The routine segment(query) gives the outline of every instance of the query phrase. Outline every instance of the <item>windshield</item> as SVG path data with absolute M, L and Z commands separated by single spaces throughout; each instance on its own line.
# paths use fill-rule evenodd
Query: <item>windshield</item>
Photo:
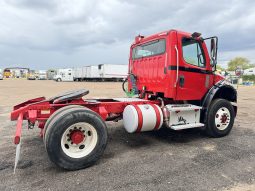
M 141 58 L 144 57 L 152 56 L 162 54 L 165 52 L 165 45 L 166 47 L 165 39 L 161 39 L 159 40 L 151 41 L 151 42 L 140 45 L 135 47 L 132 51 L 132 58 L 135 59 Z

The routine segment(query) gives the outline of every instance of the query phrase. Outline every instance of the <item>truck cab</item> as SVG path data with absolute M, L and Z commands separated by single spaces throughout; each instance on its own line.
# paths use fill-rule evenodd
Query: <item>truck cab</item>
M 173 30 L 168 31 L 156 34 L 146 37 L 140 36 L 136 37 L 135 41 L 131 46 L 130 52 L 129 67 L 130 68 L 129 73 L 134 75 L 137 79 L 136 83 L 138 91 L 142 92 L 142 91 L 162 97 L 178 101 L 179 100 L 201 100 L 211 87 L 223 79 L 223 77 L 214 74 L 215 64 L 212 64 L 212 55 L 210 53 L 217 53 L 217 37 L 213 37 L 206 39 L 202 38 L 199 33 L 190 33 Z M 208 39 L 212 39 L 212 50 L 209 52 L 206 43 Z
M 74 72 L 72 68 L 68 68 L 66 69 L 61 69 L 57 70 L 57 74 L 55 75 L 53 79 L 58 82 L 65 81 L 74 81 Z

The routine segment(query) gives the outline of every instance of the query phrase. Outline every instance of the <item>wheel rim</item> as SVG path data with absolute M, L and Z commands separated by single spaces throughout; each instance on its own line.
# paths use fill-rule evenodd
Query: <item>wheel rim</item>
M 65 154 L 73 158 L 81 158 L 86 156 L 92 152 L 96 145 L 97 144 L 98 136 L 96 129 L 91 125 L 89 123 L 83 122 L 79 122 L 81 123 L 76 123 L 67 128 L 65 132 L 63 134 L 61 140 L 61 147 Z
M 216 112 L 215 117 L 215 124 L 217 129 L 221 130 L 221 131 L 226 129 L 229 125 L 231 116 L 230 117 L 230 112 L 226 107 L 222 107 Z

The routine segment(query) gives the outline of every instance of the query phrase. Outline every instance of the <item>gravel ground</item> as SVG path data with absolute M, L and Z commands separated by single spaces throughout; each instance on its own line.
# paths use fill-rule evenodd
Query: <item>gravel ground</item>
M 64 91 L 73 89 L 86 88 L 91 92 L 87 97 L 118 97 L 123 96 L 120 83 L 108 83 L 66 82 L 58 83 L 51 81 L 30 81 L 18 79 L 0 81 L 0 190 L 81 190 L 177 190 L 186 191 L 194 190 L 198 191 L 207 190 L 234 190 L 250 191 L 255 190 L 255 124 L 254 120 L 255 106 L 255 87 L 238 87 L 238 114 L 231 135 L 216 139 L 206 137 L 197 129 L 188 130 L 175 132 L 167 129 L 163 129 L 159 131 L 139 134 L 129 134 L 125 132 L 122 122 L 114 123 L 108 123 L 109 142 L 104 154 L 97 164 L 87 169 L 71 172 L 60 169 L 50 162 L 45 151 L 42 140 L 39 136 L 39 129 L 29 130 L 23 130 L 21 159 L 15 175 L 13 173 L 13 167 L 15 155 L 15 147 L 13 143 L 13 137 L 15 130 L 15 122 L 9 122 L 9 114 L 13 105 L 31 98 L 43 95 L 49 97 Z

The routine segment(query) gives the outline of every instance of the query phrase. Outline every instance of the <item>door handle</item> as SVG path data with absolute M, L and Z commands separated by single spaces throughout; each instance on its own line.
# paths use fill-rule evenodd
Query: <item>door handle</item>
M 185 79 L 185 78 L 182 74 L 179 79 L 179 81 L 180 87 L 184 87 Z

